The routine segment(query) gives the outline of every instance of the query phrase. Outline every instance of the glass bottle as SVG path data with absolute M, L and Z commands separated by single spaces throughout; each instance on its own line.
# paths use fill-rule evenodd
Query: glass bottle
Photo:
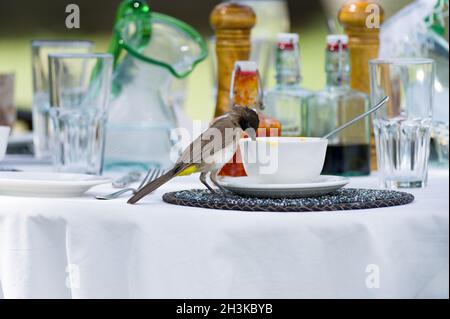
M 262 87 L 256 62 L 250 61 L 236 61 L 231 82 L 230 99 L 232 105 L 245 106 L 254 109 L 258 112 L 260 123 L 256 135 L 260 137 L 263 136 L 281 136 L 281 125 L 279 121 L 271 117 L 264 115 L 261 111 L 263 107 L 262 101 L 263 93 Z M 231 161 L 225 165 L 219 173 L 222 176 L 246 176 L 246 174 L 240 156 L 239 148 Z
M 307 134 L 306 129 L 306 108 L 304 104 L 306 98 L 313 93 L 300 87 L 301 76 L 300 71 L 298 36 L 297 34 L 282 33 L 278 35 L 276 51 L 276 79 L 277 83 L 275 87 L 266 92 L 264 99 L 265 108 L 263 113 L 276 118 L 281 122 L 282 130 L 282 136 L 304 136 Z
M 324 89 L 307 98 L 306 102 L 308 110 L 308 136 L 320 137 L 365 111 L 368 109 L 368 96 L 364 93 L 351 89 L 349 84 L 350 66 L 349 62 L 348 39 L 347 35 L 328 35 L 327 39 L 326 64 L 327 82 Z M 370 127 L 369 116 L 329 139 L 323 174 L 330 174 L 351 176 L 366 175 L 370 174 Z
M 275 76 L 275 51 L 273 48 L 277 41 L 277 33 L 289 32 L 291 23 L 288 2 L 287 0 L 237 0 L 238 3 L 250 6 L 254 11 L 257 17 L 255 26 L 251 29 L 251 52 L 249 60 L 257 62 L 262 79 L 263 87 L 266 88 L 270 78 Z

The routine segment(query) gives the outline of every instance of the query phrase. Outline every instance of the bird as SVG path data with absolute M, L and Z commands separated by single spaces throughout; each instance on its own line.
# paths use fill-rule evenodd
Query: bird
M 253 139 L 256 139 L 256 134 L 259 124 L 259 117 L 257 111 L 245 106 L 234 105 L 229 112 L 215 119 L 205 131 L 197 138 L 184 150 L 172 169 L 168 171 L 160 177 L 149 183 L 136 192 L 128 201 L 129 204 L 134 204 L 176 176 L 183 176 L 196 173 L 200 173 L 199 179 L 213 194 L 216 191 L 207 183 L 206 179 L 208 172 L 211 180 L 217 187 L 221 188 L 216 179 L 219 171 L 223 166 L 231 160 L 238 147 L 238 142 L 244 131 Z

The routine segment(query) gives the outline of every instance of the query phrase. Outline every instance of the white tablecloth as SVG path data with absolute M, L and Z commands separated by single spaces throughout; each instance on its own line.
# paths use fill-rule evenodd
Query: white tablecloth
M 201 187 L 192 177 L 179 178 L 165 186 L 136 206 L 126 205 L 126 197 L 111 201 L 98 201 L 92 198 L 94 194 L 111 192 L 109 186 L 96 187 L 82 198 L 64 199 L 26 198 L 0 196 L 0 298 L 54 297 L 59 298 L 304 298 L 449 298 L 449 178 L 448 171 L 433 171 L 430 175 L 429 188 L 409 191 L 416 196 L 415 202 L 406 206 L 356 211 L 299 213 L 271 213 L 220 211 L 168 205 L 162 201 L 161 195 L 170 190 Z M 350 187 L 377 188 L 376 177 L 353 178 Z

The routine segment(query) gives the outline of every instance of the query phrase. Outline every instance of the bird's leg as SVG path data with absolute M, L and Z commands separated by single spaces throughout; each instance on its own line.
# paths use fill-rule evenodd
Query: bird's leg
M 209 175 L 210 179 L 214 185 L 218 187 L 221 191 L 225 192 L 227 190 L 217 182 L 217 178 L 218 170 L 215 170 L 209 173 L 211 174 Z
M 211 193 L 216 193 L 216 191 L 207 183 L 206 178 L 207 172 L 203 172 L 201 173 L 199 178 L 202 183 L 203 184 L 208 188 Z

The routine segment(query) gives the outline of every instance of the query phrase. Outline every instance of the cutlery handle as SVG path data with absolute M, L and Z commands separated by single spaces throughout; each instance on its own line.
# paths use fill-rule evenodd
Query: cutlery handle
M 356 117 L 337 128 L 330 132 L 324 136 L 322 138 L 327 139 L 333 135 L 334 135 L 352 125 L 356 122 L 362 119 L 381 108 L 389 99 L 388 95 L 381 100 L 373 107 L 369 109 L 369 110 L 357 116 Z
M 127 188 L 120 190 L 114 193 L 109 194 L 104 196 L 96 196 L 96 199 L 103 200 L 109 200 L 114 199 L 128 192 L 134 192 L 135 190 L 131 188 Z
M 131 172 L 121 177 L 114 181 L 113 180 L 112 186 L 115 188 L 123 188 L 134 182 L 135 182 L 140 179 L 141 174 L 138 172 Z
M 21 172 L 21 170 L 13 168 L 4 167 L 0 167 L 0 172 Z

